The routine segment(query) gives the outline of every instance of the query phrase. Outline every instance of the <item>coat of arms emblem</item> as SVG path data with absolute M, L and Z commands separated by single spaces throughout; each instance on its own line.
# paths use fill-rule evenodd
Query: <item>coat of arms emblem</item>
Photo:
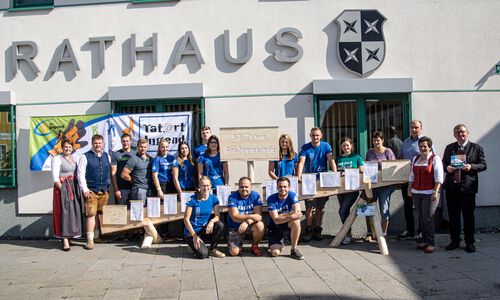
M 377 69 L 383 62 L 385 55 L 385 43 L 382 26 L 386 19 L 378 10 L 345 10 L 335 20 L 339 26 L 338 53 L 339 59 L 342 65 L 349 71 L 363 77 L 368 75 Z

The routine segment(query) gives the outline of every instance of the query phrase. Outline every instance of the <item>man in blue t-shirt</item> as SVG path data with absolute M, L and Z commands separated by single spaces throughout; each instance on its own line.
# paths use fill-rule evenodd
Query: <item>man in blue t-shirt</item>
M 278 193 L 272 194 L 267 201 L 270 218 L 268 230 L 269 251 L 273 257 L 279 256 L 284 246 L 284 233 L 290 231 L 291 253 L 292 258 L 302 260 L 304 257 L 297 248 L 301 230 L 300 221 L 302 215 L 298 198 L 296 194 L 289 191 L 290 185 L 290 180 L 286 177 L 279 177 L 277 180 L 277 185 Z
M 317 179 L 319 176 L 319 172 L 328 172 L 328 164 L 331 170 L 335 172 L 337 171 L 336 165 L 332 153 L 332 148 L 328 143 L 321 141 L 322 135 L 321 129 L 317 127 L 313 127 L 310 132 L 311 142 L 303 145 L 299 155 L 299 162 L 297 175 L 301 181 L 302 173 L 316 173 Z M 306 199 L 305 203 L 306 207 L 306 231 L 302 238 L 303 242 L 308 242 L 313 238 L 316 240 L 322 240 L 322 229 L 321 225 L 322 221 L 323 210 L 328 197 L 320 197 L 316 198 Z M 316 210 L 313 217 L 313 207 Z
M 211 133 L 211 129 L 209 126 L 205 126 L 200 129 L 201 140 L 202 138 L 202 144 L 198 145 L 194 147 L 192 155 L 196 162 L 199 156 L 205 152 L 207 148 L 207 144 L 209 137 L 213 134 Z
M 228 211 L 227 224 L 229 229 L 228 236 L 228 246 L 230 255 L 235 256 L 241 252 L 246 233 L 251 233 L 252 237 L 252 241 L 251 252 L 256 256 L 262 256 L 259 244 L 263 237 L 265 227 L 262 221 L 262 202 L 259 194 L 252 190 L 252 180 L 248 177 L 242 177 L 239 181 L 239 188 L 237 192 L 232 192 L 228 199 Z

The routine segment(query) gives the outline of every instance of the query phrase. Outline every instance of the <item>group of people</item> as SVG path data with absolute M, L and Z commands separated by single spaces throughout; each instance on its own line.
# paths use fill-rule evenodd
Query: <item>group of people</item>
M 410 125 L 410 135 L 403 143 L 400 158 L 411 160 L 412 164 L 411 173 L 408 183 L 402 186 L 402 194 L 404 201 L 404 210 L 406 225 L 406 230 L 397 238 L 401 240 L 417 238 L 418 243 L 417 248 L 422 249 L 426 253 L 432 253 L 434 249 L 434 215 L 440 199 L 441 187 L 444 188 L 449 220 L 449 229 L 451 241 L 445 250 L 454 250 L 460 247 L 461 221 L 463 217 L 463 228 L 466 252 L 472 253 L 476 251 L 474 234 L 475 226 L 475 219 L 474 212 L 476 205 L 475 199 L 478 191 L 478 173 L 486 170 L 487 166 L 483 148 L 479 145 L 470 141 L 468 128 L 463 124 L 458 124 L 452 129 L 456 141 L 447 145 L 441 160 L 434 149 L 432 140 L 422 134 L 422 122 L 418 120 L 413 120 Z M 416 238 L 415 224 L 413 210 L 414 205 L 419 217 L 419 225 L 418 230 L 421 236 Z M 457 156 L 462 156 L 457 163 Z
M 252 180 L 243 176 L 238 183 L 238 190 L 229 195 L 227 223 L 229 255 L 237 255 L 241 252 L 245 235 L 250 234 L 252 238 L 251 252 L 260 257 L 259 244 L 267 228 L 270 254 L 276 256 L 282 252 L 284 235 L 290 232 L 291 256 L 298 259 L 304 258 L 297 247 L 300 238 L 305 242 L 322 239 L 322 222 L 323 210 L 328 197 L 305 199 L 305 230 L 301 233 L 301 222 L 302 214 L 297 195 L 290 190 L 290 176 L 297 176 L 300 180 L 303 173 L 315 173 L 319 179 L 319 173 L 329 171 L 343 171 L 348 168 L 358 168 L 362 173 L 364 161 L 378 162 L 379 170 L 383 160 L 409 159 L 412 165 L 409 180 L 402 188 L 406 226 L 406 230 L 398 239 L 414 238 L 415 226 L 413 216 L 413 205 L 419 216 L 419 229 L 422 235 L 418 248 L 430 253 L 434 251 L 434 216 L 440 197 L 441 186 L 444 181 L 450 221 L 451 242 L 446 249 L 453 250 L 460 246 L 460 214 L 463 214 L 466 250 L 474 253 L 474 218 L 475 198 L 478 188 L 478 173 L 487 168 L 482 147 L 469 141 L 467 127 L 461 123 L 454 128 L 454 134 L 457 141 L 447 146 L 442 160 L 434 151 L 432 139 L 422 136 L 422 121 L 415 120 L 410 123 L 410 136 L 402 144 L 396 153 L 384 146 L 384 134 L 376 130 L 372 135 L 373 147 L 366 152 L 365 160 L 353 151 L 354 145 L 349 137 L 342 138 L 340 142 L 341 154 L 334 158 L 332 148 L 327 142 L 322 141 L 322 130 L 316 126 L 310 130 L 310 142 L 303 145 L 299 153 L 295 152 L 291 137 L 287 133 L 279 137 L 279 160 L 269 162 L 268 176 L 277 181 L 277 193 L 270 196 L 267 201 L 270 220 L 268 226 L 264 225 L 262 215 L 262 201 L 259 194 L 252 190 Z M 97 135 L 92 136 L 92 149 L 81 156 L 78 162 L 72 157 L 73 147 L 70 140 L 62 139 L 62 153 L 53 158 L 52 175 L 54 183 L 54 236 L 62 238 L 64 251 L 70 251 L 70 238 L 82 235 L 80 202 L 76 200 L 80 193 L 83 198 L 87 242 L 85 248 L 90 250 L 94 248 L 94 234 L 97 215 L 108 201 L 110 184 L 114 186 L 115 198 L 118 204 L 127 204 L 129 199 L 144 200 L 149 196 L 163 197 L 167 194 L 194 191 L 198 186 L 198 192 L 187 201 L 184 219 L 184 238 L 198 258 L 226 256 L 216 248 L 224 230 L 219 208 L 219 199 L 210 191 L 218 185 L 227 185 L 229 181 L 228 164 L 220 160 L 220 146 L 218 136 L 212 135 L 209 127 L 204 127 L 200 130 L 203 143 L 191 150 L 186 142 L 179 142 L 177 159 L 168 154 L 169 142 L 166 138 L 159 142 L 157 156 L 153 159 L 147 153 L 147 141 L 139 138 L 136 151 L 131 149 L 131 135 L 123 134 L 121 138 L 122 149 L 110 154 L 103 151 L 103 136 Z M 373 195 L 379 204 L 383 234 L 387 233 L 390 215 L 390 201 L 394 186 L 374 188 Z M 338 195 L 340 219 L 344 224 L 359 194 L 358 190 Z M 466 160 L 460 167 L 451 163 L 451 157 L 458 154 L 465 154 Z M 348 245 L 352 241 L 350 230 L 341 243 Z M 366 239 L 371 240 L 370 226 Z M 210 247 L 204 245 L 210 239 Z

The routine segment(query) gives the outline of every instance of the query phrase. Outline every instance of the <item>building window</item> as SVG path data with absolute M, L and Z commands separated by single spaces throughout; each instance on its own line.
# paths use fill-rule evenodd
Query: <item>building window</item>
M 0 106 L 0 187 L 14 187 L 16 182 L 15 181 L 15 129 L 14 106 Z
M 21 8 L 40 7 L 49 7 L 54 5 L 54 1 L 46 0 L 13 0 L 13 7 L 16 8 Z
M 336 156 L 341 154 L 339 142 L 344 136 L 350 137 L 353 141 L 356 150 L 363 158 L 367 150 L 372 147 L 371 136 L 374 131 L 382 131 L 385 137 L 384 145 L 393 149 L 396 155 L 398 145 L 397 140 L 402 141 L 408 134 L 408 126 L 410 117 L 409 108 L 409 98 L 407 94 L 397 94 L 377 95 L 322 95 L 316 97 L 317 105 L 317 113 L 316 124 L 324 131 L 324 139 L 331 144 Z
M 183 99 L 177 100 L 171 99 L 165 100 L 143 101 L 137 102 L 131 101 L 115 102 L 115 107 L 114 111 L 117 113 L 127 113 L 131 114 L 144 113 L 171 112 L 178 112 L 191 111 L 193 115 L 192 138 L 192 147 L 201 143 L 200 133 L 200 129 L 204 124 L 204 110 L 203 105 L 204 101 L 201 97 L 196 99 Z

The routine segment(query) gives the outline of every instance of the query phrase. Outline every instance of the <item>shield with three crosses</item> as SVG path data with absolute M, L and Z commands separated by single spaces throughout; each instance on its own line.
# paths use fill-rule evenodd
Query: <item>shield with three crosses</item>
M 360 76 L 365 77 L 377 69 L 383 62 L 385 55 L 385 42 L 382 27 L 386 19 L 378 10 L 345 10 L 335 20 L 339 27 L 339 35 L 337 52 L 341 63 L 347 70 Z

